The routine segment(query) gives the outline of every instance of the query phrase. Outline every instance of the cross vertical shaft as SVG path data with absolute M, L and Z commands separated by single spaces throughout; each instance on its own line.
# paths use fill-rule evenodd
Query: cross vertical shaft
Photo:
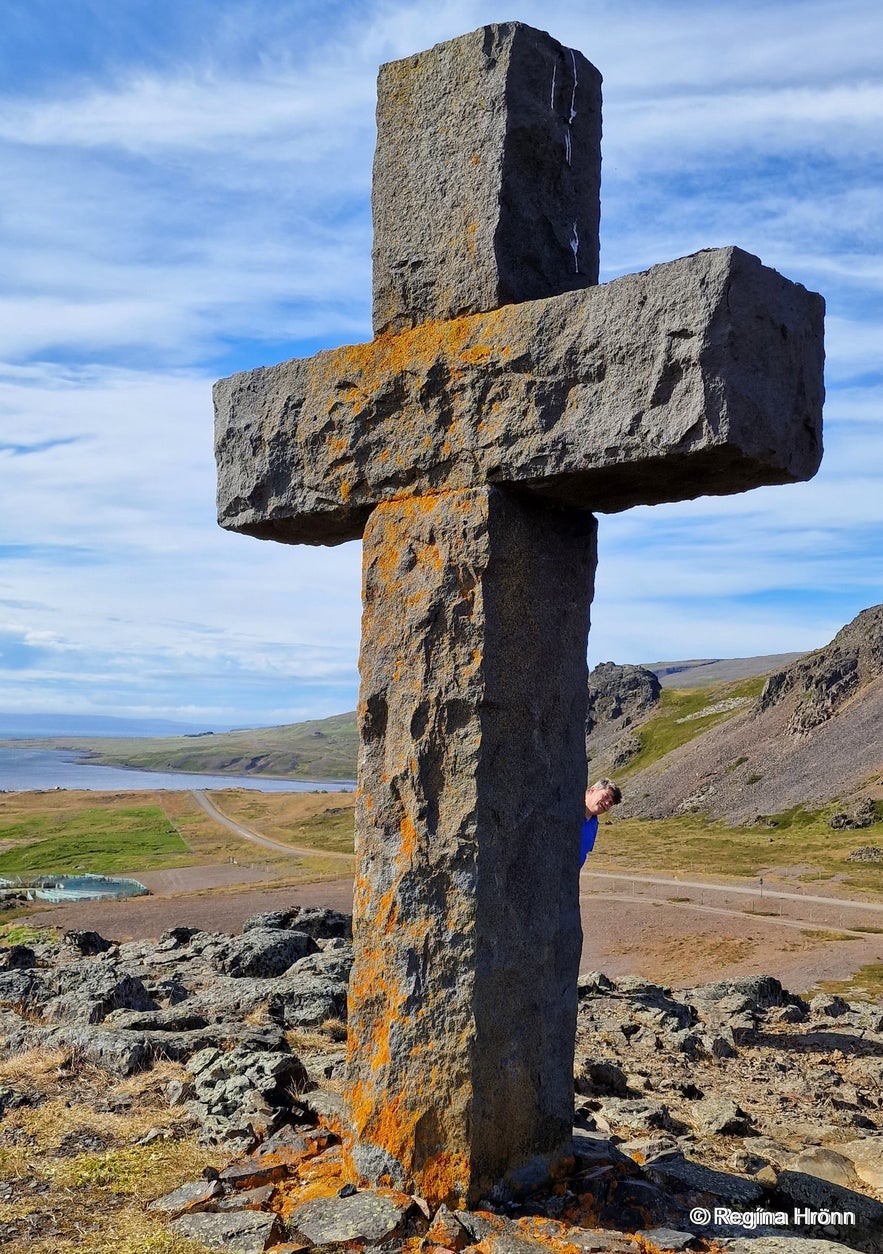
M 577 847 L 585 773 L 586 640 L 595 560 L 595 523 L 591 515 L 518 499 L 504 489 L 453 491 L 380 506 L 372 516 L 364 537 L 364 611 L 361 661 L 358 865 L 354 915 L 355 966 L 351 983 L 349 1082 L 355 1134 L 354 1161 L 360 1175 L 415 1187 L 429 1198 L 471 1202 L 501 1186 L 515 1193 L 546 1178 L 555 1159 L 569 1154 L 573 1107 L 572 1069 L 580 947 Z
M 586 637 L 595 561 L 595 524 L 592 515 L 519 498 L 503 487 L 445 491 L 379 507 L 364 535 L 357 869 L 348 1069 L 354 1164 L 360 1176 L 416 1188 L 431 1199 L 470 1203 L 498 1187 L 515 1192 L 545 1179 L 555 1159 L 570 1154 L 577 971 L 581 946 L 576 850 L 585 772 Z M 375 332 L 379 334 L 597 283 L 601 77 L 584 58 L 536 31 L 514 24 L 487 28 L 380 70 L 373 202 Z

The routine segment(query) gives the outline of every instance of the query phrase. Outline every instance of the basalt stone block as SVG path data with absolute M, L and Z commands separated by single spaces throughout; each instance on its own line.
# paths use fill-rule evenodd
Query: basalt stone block
M 559 293 L 597 283 L 600 195 L 601 75 L 579 52 L 566 48 L 545 33 L 515 22 L 489 25 L 415 55 L 381 66 L 378 78 L 377 133 L 372 199 L 374 224 L 374 334 Z
M 585 645 L 595 557 L 595 530 L 592 516 L 516 499 L 500 489 L 485 488 L 380 506 L 365 532 L 364 605 L 359 712 L 361 737 L 353 975 L 350 980 L 348 1090 L 356 1141 L 352 1156 L 357 1172 L 374 1183 L 384 1177 L 433 1201 L 473 1202 L 499 1184 L 515 1193 L 544 1178 L 552 1162 L 571 1153 L 573 1052 L 581 933 L 578 906 L 578 843 L 586 768 L 583 741 L 586 695 Z
M 413 1204 L 411 1197 L 388 1191 L 375 1191 L 371 1190 L 340 1197 L 318 1198 L 304 1203 L 292 1210 L 287 1226 L 289 1234 L 302 1236 L 316 1247 L 356 1242 L 374 1245 L 390 1239 L 401 1227 Z
M 605 285 L 444 323 L 430 322 L 409 332 L 234 376 L 215 385 L 219 522 L 229 529 L 283 542 L 334 543 L 360 536 L 372 508 L 382 501 L 444 490 L 511 484 L 558 504 L 605 511 L 810 478 L 821 460 L 823 300 L 735 247 L 700 252 Z
M 237 1254 L 260 1254 L 283 1235 L 283 1227 L 279 1215 L 248 1210 L 238 1212 L 186 1214 L 170 1223 L 170 1229 L 181 1236 L 200 1242 L 210 1247 L 233 1251 Z
M 303 932 L 293 930 L 255 927 L 232 939 L 212 961 L 216 969 L 235 978 L 268 978 L 281 975 L 291 966 L 318 948 L 314 939 Z

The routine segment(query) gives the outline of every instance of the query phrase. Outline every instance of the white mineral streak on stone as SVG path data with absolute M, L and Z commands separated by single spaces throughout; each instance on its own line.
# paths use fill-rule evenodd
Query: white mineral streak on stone
M 575 272 L 579 273 L 578 253 L 580 244 L 577 223 L 574 219 L 570 242 L 570 246 L 574 259 Z
M 575 103 L 575 97 L 578 84 L 578 79 L 574 49 L 569 49 L 573 68 L 573 85 L 570 110 L 567 124 L 571 127 L 576 116 Z
M 566 162 L 570 167 L 572 158 L 572 145 L 571 128 L 576 116 L 575 103 L 575 97 L 578 84 L 578 79 L 574 49 L 569 49 L 573 70 L 573 83 L 571 100 L 569 114 L 565 124 L 565 150 Z
M 553 63 L 553 70 L 551 86 L 550 107 L 554 113 L 555 108 L 555 93 L 556 85 L 557 63 L 556 59 Z

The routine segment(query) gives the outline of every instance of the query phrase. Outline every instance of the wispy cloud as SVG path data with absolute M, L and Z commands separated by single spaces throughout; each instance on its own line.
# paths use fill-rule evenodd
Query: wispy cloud
M 100 0 L 9 0 L 0 55 L 1 267 L 0 456 L 0 609 L 0 706 L 268 723 L 353 707 L 359 630 L 359 546 L 292 549 L 222 534 L 214 522 L 210 387 L 214 376 L 370 336 L 370 190 L 376 65 L 499 18 L 486 1 L 200 0 L 121 6 Z M 635 511 L 601 520 L 601 555 L 591 648 L 594 661 L 772 652 L 818 645 L 861 606 L 881 599 L 883 535 L 878 503 L 883 461 L 883 177 L 883 8 L 869 0 L 750 0 L 737 8 L 691 0 L 594 0 L 591 6 L 523 0 L 518 16 L 584 51 L 606 76 L 602 263 L 606 278 L 711 245 L 737 242 L 829 299 L 826 462 L 813 484 Z

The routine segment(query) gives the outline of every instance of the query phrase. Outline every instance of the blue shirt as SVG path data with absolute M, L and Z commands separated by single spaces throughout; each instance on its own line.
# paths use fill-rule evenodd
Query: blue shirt
M 594 815 L 588 818 L 584 818 L 582 825 L 581 846 L 581 854 L 580 867 L 583 866 L 588 855 L 593 850 L 598 828 L 598 817 Z

